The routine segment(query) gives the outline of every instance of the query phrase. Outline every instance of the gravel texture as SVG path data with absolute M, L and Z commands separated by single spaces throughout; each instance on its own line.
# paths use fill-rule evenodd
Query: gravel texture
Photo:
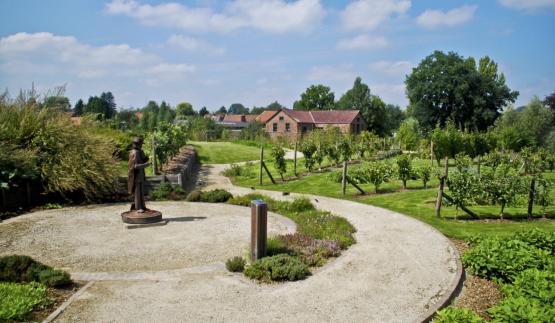
M 191 203 L 185 202 L 149 202 L 148 207 L 163 212 L 163 218 L 168 220 L 167 225 L 131 229 L 127 229 L 121 220 L 120 213 L 129 207 L 125 204 L 77 207 L 37 212 L 11 219 L 0 224 L 0 255 L 13 254 L 23 254 L 31 256 L 43 263 L 73 272 L 128 272 L 169 270 L 200 266 L 224 261 L 230 257 L 243 254 L 248 249 L 250 233 L 250 212 L 248 208 L 224 204 Z M 269 235 L 295 231 L 295 224 L 287 218 L 269 213 Z
M 309 196 L 317 207 L 347 218 L 357 229 L 355 236 L 357 242 L 336 259 L 316 271 L 308 279 L 297 282 L 266 285 L 249 280 L 242 275 L 227 272 L 223 266 L 200 266 L 193 270 L 122 273 L 115 272 L 97 273 L 99 279 L 57 319 L 61 322 L 181 322 L 187 321 L 278 322 L 402 322 L 421 321 L 437 308 L 454 289 L 460 278 L 460 265 L 457 252 L 449 240 L 432 228 L 411 218 L 379 208 L 354 202 L 321 197 Z M 232 186 L 226 178 L 219 175 L 224 165 L 210 165 L 202 169 L 201 180 L 205 189 L 226 188 L 234 194 L 246 194 L 253 190 Z M 179 230 L 168 232 L 174 223 L 170 222 L 167 227 L 152 228 L 153 234 L 159 230 L 155 240 L 151 233 L 142 239 L 159 245 L 152 249 L 162 253 L 160 241 L 166 238 L 172 242 L 162 245 L 173 247 L 164 258 L 179 255 L 181 243 L 174 236 L 180 234 Z M 227 255 L 234 244 L 218 245 L 218 236 L 210 230 L 194 235 L 206 243 L 196 245 L 201 258 L 211 249 L 222 248 L 221 252 Z M 123 244 L 113 259 L 134 257 L 126 250 L 136 246 Z M 280 192 L 257 191 L 281 199 L 291 199 L 298 195 L 283 196 Z M 129 258 L 126 263 L 136 270 L 144 266 Z M 203 210 L 216 216 L 223 211 L 215 207 Z M 172 206 L 173 201 L 151 205 L 163 211 L 162 206 Z M 199 211 L 187 216 L 207 216 Z M 86 216 L 75 224 L 83 227 Z M 137 243 L 145 243 L 138 238 Z

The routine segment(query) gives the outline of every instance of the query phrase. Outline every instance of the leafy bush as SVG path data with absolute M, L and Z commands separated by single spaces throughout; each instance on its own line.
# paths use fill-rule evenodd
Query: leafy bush
M 390 149 L 392 150 L 384 151 L 379 151 L 377 154 L 377 159 L 380 160 L 388 159 L 402 154 L 403 153 L 401 149 Z
M 0 281 L 15 282 L 39 282 L 47 286 L 60 286 L 69 284 L 71 281 L 68 273 L 58 270 L 52 268 L 32 259 L 31 257 L 20 255 L 12 255 L 8 256 L 0 257 Z
M 425 189 L 428 189 L 427 184 L 430 180 L 432 175 L 433 168 L 432 167 L 428 165 L 429 166 L 424 166 L 417 168 L 416 172 L 418 176 L 422 181 Z
M 534 268 L 542 269 L 547 268 L 552 260 L 548 251 L 542 250 L 518 240 L 503 239 L 495 237 L 481 240 L 478 244 L 465 252 L 462 258 L 462 261 L 466 269 L 471 273 L 477 276 L 500 282 L 512 282 L 519 273 L 527 269 Z
M 342 170 L 335 170 L 327 174 L 327 179 L 328 179 L 332 182 L 337 183 L 341 183 L 342 181 Z
M 553 317 L 555 317 L 555 311 L 553 307 L 549 308 L 535 300 L 523 297 L 511 298 L 502 299 L 500 303 L 488 310 L 494 321 L 499 322 L 517 323 L 524 322 L 553 322 Z
M 56 203 L 46 203 L 44 206 L 45 209 L 60 209 L 64 207 L 60 204 Z
M 438 311 L 437 312 L 432 322 L 445 323 L 478 323 L 487 322 L 471 310 L 464 308 L 458 308 L 450 306 L 446 308 Z
M 229 271 L 234 272 L 243 272 L 246 263 L 244 259 L 241 257 L 236 256 L 232 258 L 231 258 L 226 261 L 226 267 Z
M 281 236 L 274 236 L 276 237 L 271 237 L 267 239 L 266 250 L 267 256 L 272 256 L 280 254 L 287 254 L 291 253 L 291 252 L 281 238 Z
M 277 143 L 276 143 L 272 149 L 271 153 L 274 163 L 276 169 L 280 175 L 282 179 L 283 181 L 284 179 L 283 175 L 287 172 L 286 171 L 287 166 L 285 158 L 285 151 L 281 145 Z
M 47 295 L 47 291 L 45 286 L 36 282 L 32 282 L 28 284 L 6 283 L 0 283 L 0 321 L 25 320 L 34 309 L 49 305 L 51 302 Z
M 411 158 L 408 154 L 404 154 L 399 156 L 396 161 L 397 167 L 397 173 L 398 177 L 403 183 L 403 189 L 406 189 L 406 183 L 411 177 L 413 173 L 412 168 L 412 162 Z
M 193 191 L 187 195 L 186 200 L 190 202 L 200 202 L 217 203 L 221 203 L 226 202 L 234 196 L 227 191 L 222 189 L 216 189 L 209 191 L 202 192 L 204 191 Z
M 176 185 L 172 185 L 171 183 L 167 182 L 161 182 L 158 186 L 149 192 L 149 197 L 154 200 L 180 200 L 184 198 L 185 194 L 184 190 L 180 186 Z
M 249 169 L 247 167 L 238 165 L 236 164 L 232 164 L 230 168 L 225 169 L 222 173 L 224 176 L 229 177 L 242 177 L 251 178 L 253 175 Z
M 294 281 L 306 278 L 310 273 L 308 266 L 296 258 L 289 255 L 280 254 L 275 256 L 262 258 L 256 261 L 250 266 L 245 269 L 244 274 L 250 278 L 265 282 L 278 281 Z
M 366 171 L 368 175 L 368 181 L 373 184 L 375 189 L 375 193 L 377 194 L 381 184 L 389 181 L 393 174 L 393 168 L 389 164 L 382 162 L 370 162 L 367 166 Z
M 548 251 L 551 255 L 555 255 L 555 232 L 547 232 L 540 230 L 534 227 L 533 229 L 518 231 L 512 234 L 511 238 L 513 239 L 522 241 L 534 247 Z

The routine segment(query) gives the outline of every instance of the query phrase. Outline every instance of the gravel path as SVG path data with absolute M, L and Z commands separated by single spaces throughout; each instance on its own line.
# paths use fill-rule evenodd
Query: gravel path
M 317 207 L 345 217 L 357 228 L 356 243 L 335 260 L 320 269 L 306 280 L 292 283 L 265 285 L 251 281 L 238 274 L 229 273 L 221 266 L 199 266 L 192 269 L 181 269 L 151 273 L 106 273 L 107 278 L 96 282 L 57 319 L 61 322 L 92 321 L 97 322 L 181 322 L 185 321 L 278 322 L 411 322 L 426 319 L 453 292 L 460 279 L 461 269 L 457 251 L 445 237 L 434 229 L 411 218 L 386 210 L 354 202 L 321 197 L 309 196 Z M 232 186 L 228 179 L 220 175 L 223 165 L 203 165 L 201 178 L 205 190 L 218 187 L 229 189 L 233 194 L 245 194 L 253 190 Z M 290 199 L 298 194 L 283 197 L 279 192 L 258 191 L 282 199 Z

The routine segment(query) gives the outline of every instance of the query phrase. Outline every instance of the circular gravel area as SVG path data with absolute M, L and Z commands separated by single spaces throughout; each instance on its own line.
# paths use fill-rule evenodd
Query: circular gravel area
M 14 218 L 0 224 L 0 255 L 17 254 L 28 255 L 46 264 L 74 272 L 126 272 L 170 270 L 195 267 L 224 262 L 230 257 L 243 255 L 248 248 L 250 239 L 250 208 L 224 204 L 190 203 L 184 202 L 149 202 L 148 207 L 163 212 L 163 218 L 168 220 L 167 225 L 128 229 L 121 219 L 120 213 L 129 209 L 127 204 L 108 205 L 80 207 L 41 211 Z M 269 213 L 268 222 L 269 235 L 294 232 L 295 224 L 288 219 L 273 213 Z

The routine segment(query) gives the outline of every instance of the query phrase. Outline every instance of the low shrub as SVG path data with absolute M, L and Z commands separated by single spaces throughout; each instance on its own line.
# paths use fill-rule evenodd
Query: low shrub
M 341 250 L 340 245 L 337 241 L 313 239 L 312 237 L 298 233 L 290 234 L 278 236 L 288 253 L 298 256 L 302 262 L 309 266 L 321 266 L 326 263 L 327 258 L 340 256 Z
M 555 309 L 554 304 L 543 304 L 537 300 L 520 296 L 521 297 L 512 297 L 503 299 L 500 303 L 488 310 L 494 322 L 506 322 L 510 323 L 531 322 L 553 322 L 553 318 L 555 317 Z
M 252 178 L 254 174 L 250 171 L 250 167 L 253 165 L 249 163 L 248 163 L 243 166 L 238 165 L 236 164 L 232 164 L 230 168 L 225 169 L 222 173 L 224 176 L 229 177 L 239 177 Z
M 307 197 L 297 197 L 291 202 L 289 202 L 283 205 L 283 208 L 291 212 L 303 212 L 315 210 L 314 206 Z
M 246 263 L 244 259 L 242 257 L 236 256 L 232 258 L 229 258 L 226 262 L 226 268 L 231 272 L 243 272 Z
M 28 284 L 8 283 L 0 283 L 0 321 L 25 320 L 34 309 L 44 307 L 50 304 L 51 302 L 47 295 L 47 290 L 45 286 L 39 283 L 32 282 Z
M 60 204 L 56 203 L 46 203 L 44 206 L 45 209 L 60 209 L 64 207 Z
M 185 192 L 180 186 L 174 185 L 168 182 L 161 182 L 157 187 L 149 192 L 149 197 L 154 200 L 182 200 L 185 196 Z
M 13 282 L 39 282 L 47 286 L 55 287 L 69 284 L 71 281 L 69 274 L 63 271 L 54 269 L 41 263 L 36 261 L 30 257 L 21 255 L 12 255 L 8 256 L 0 257 L 0 281 Z
M 342 181 L 342 170 L 335 170 L 326 175 L 327 179 L 328 179 L 332 182 L 337 183 L 341 183 Z
M 380 160 L 388 159 L 402 154 L 403 153 L 401 149 L 392 149 L 388 151 L 379 151 L 376 156 L 377 159 Z
M 277 236 L 273 237 L 267 238 L 266 251 L 267 256 L 272 256 L 280 254 L 287 254 L 291 253 L 282 239 L 282 236 Z
M 234 196 L 227 191 L 222 189 L 217 189 L 213 190 L 204 192 L 200 191 L 193 191 L 186 196 L 186 201 L 193 202 L 221 203 L 226 202 Z
M 51 269 L 47 269 L 39 272 L 38 277 L 40 282 L 45 285 L 54 287 L 67 285 L 71 283 L 70 275 L 66 272 L 61 270 Z
M 555 232 L 546 232 L 535 228 L 533 229 L 525 230 L 516 232 L 511 236 L 513 239 L 522 241 L 537 248 L 542 249 L 548 251 L 551 255 L 555 255 Z
M 189 193 L 186 198 L 186 201 L 191 202 L 198 202 L 201 200 L 201 196 L 202 192 L 197 190 L 196 190 Z
M 229 199 L 233 197 L 232 194 L 225 190 L 221 189 L 217 189 L 213 190 L 204 192 L 201 193 L 201 201 L 203 202 L 216 203 L 220 203 L 227 202 Z
M 445 323 L 481 323 L 486 321 L 477 314 L 469 309 L 463 308 L 458 308 L 450 306 L 446 308 L 438 311 L 437 312 L 432 322 Z
M 245 269 L 244 274 L 250 278 L 265 282 L 278 281 L 294 281 L 306 278 L 310 273 L 308 266 L 295 257 L 284 254 L 280 254 L 271 257 L 267 257 L 257 260 L 250 266 Z
M 537 248 L 519 240 L 495 238 L 482 239 L 477 245 L 466 251 L 462 257 L 462 261 L 466 269 L 471 273 L 477 276 L 500 282 L 512 282 L 520 272 L 532 268 L 542 269 L 547 268 L 552 260 L 548 251 Z

